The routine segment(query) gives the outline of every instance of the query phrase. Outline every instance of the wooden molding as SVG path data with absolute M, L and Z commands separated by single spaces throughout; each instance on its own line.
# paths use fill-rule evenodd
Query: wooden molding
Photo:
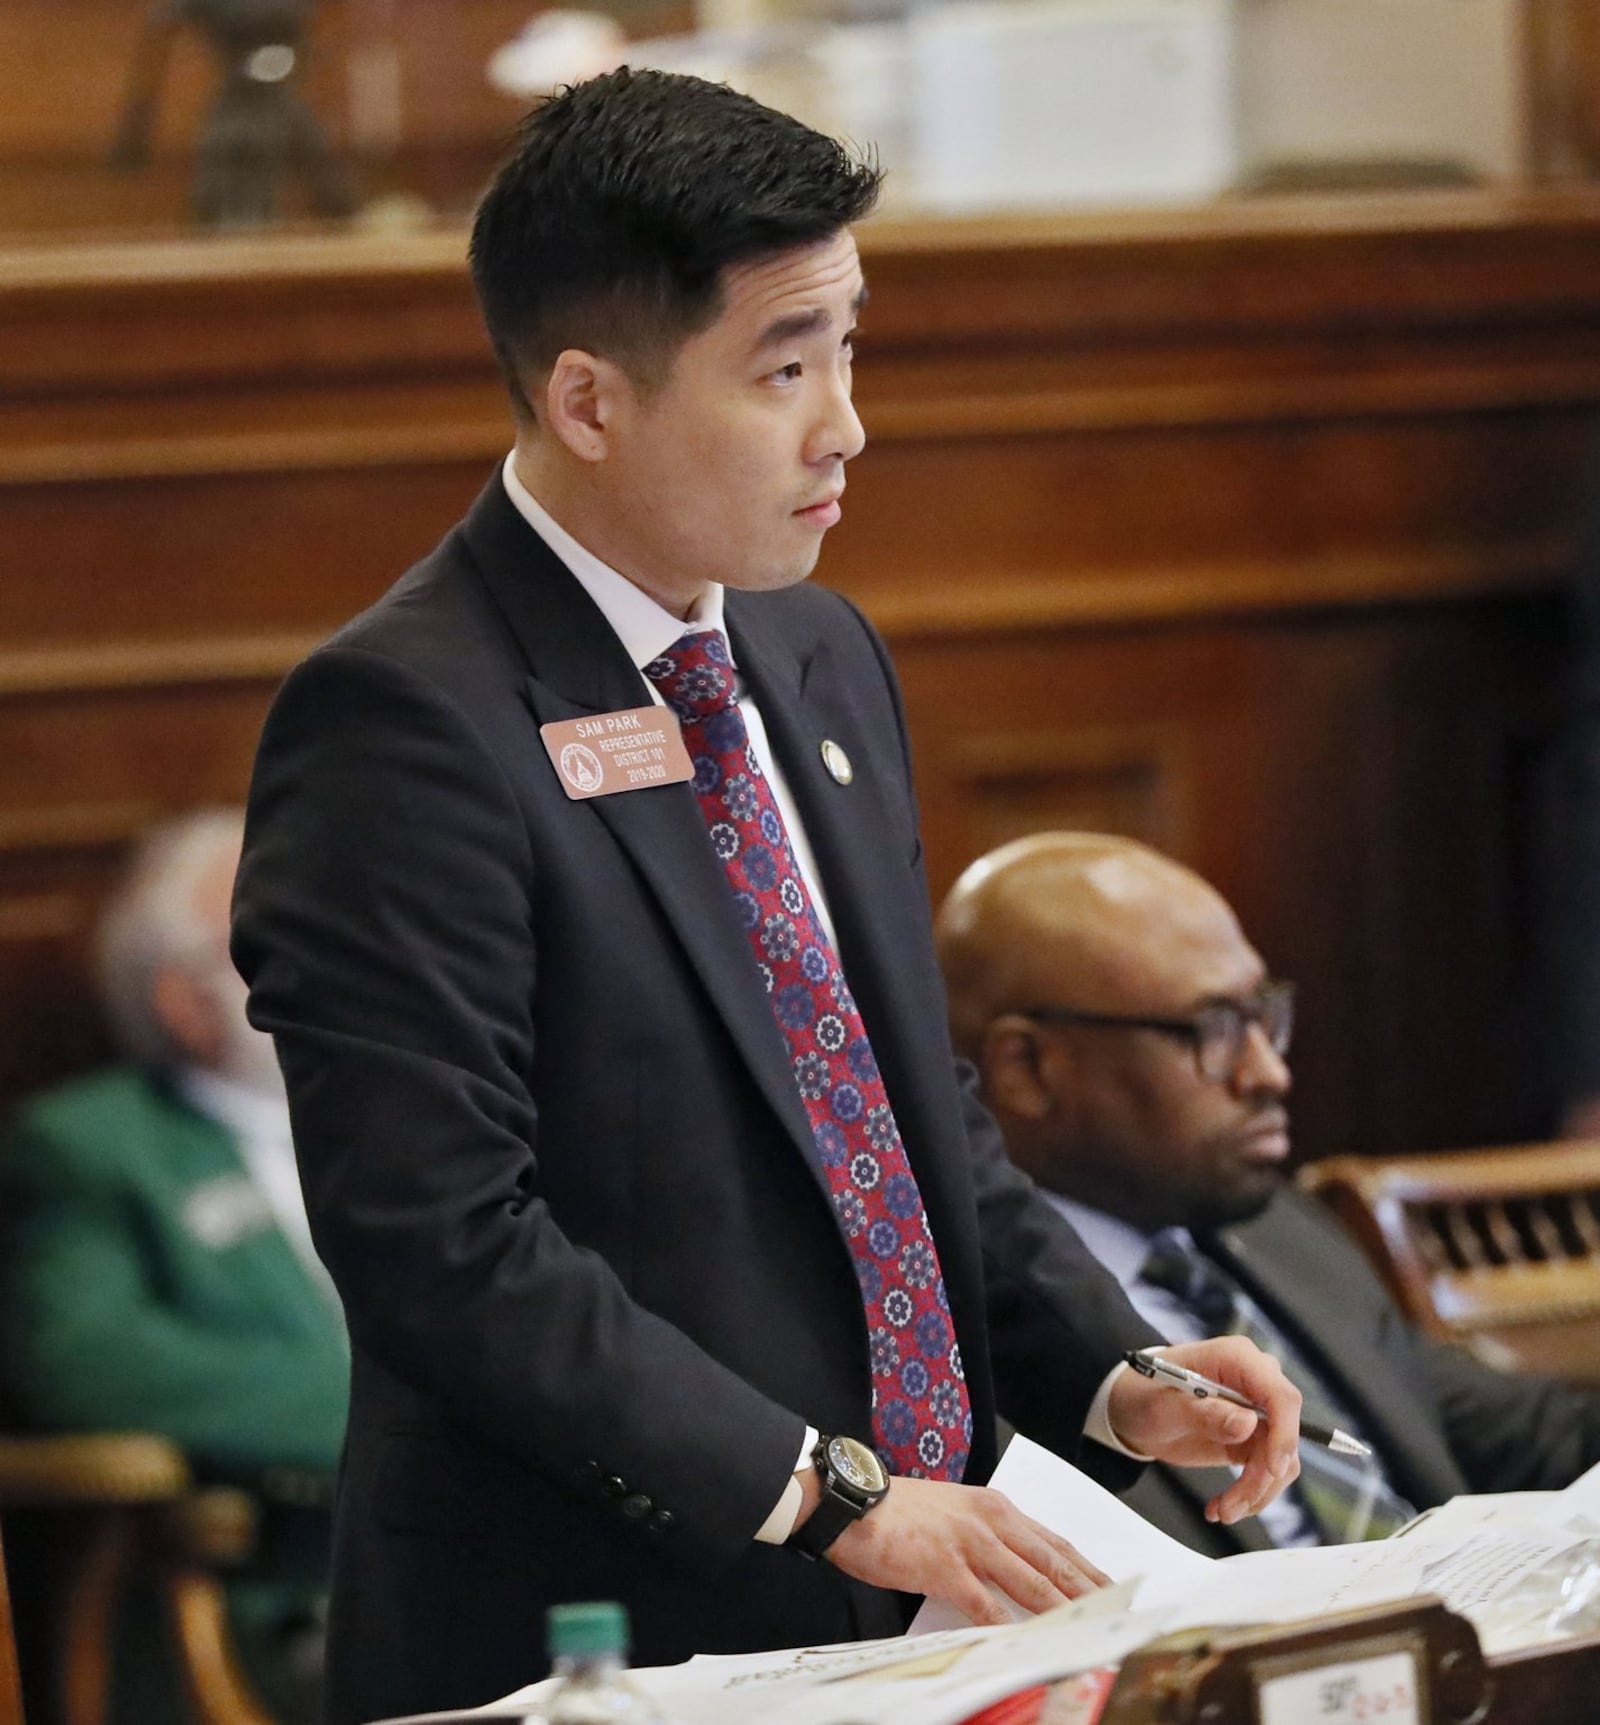
M 102 802 L 76 801 L 54 806 L 17 807 L 0 812 L 0 859 L 13 859 L 19 856 L 67 853 L 100 856 L 118 852 L 141 833 L 163 812 L 151 798 L 137 798 Z M 56 913 L 47 907 L 56 903 L 53 895 L 10 899 L 11 908 L 20 915 L 49 922 Z M 18 908 L 26 904 L 34 907 L 25 913 Z
M 1042 629 L 1076 629 L 1125 624 L 1144 625 L 1333 608 L 1438 602 L 1505 590 L 1534 590 L 1550 585 L 1566 567 L 1569 555 L 1559 541 L 1509 546 L 1459 546 L 1430 551 L 1411 549 L 1299 559 L 1279 559 L 1124 570 L 1064 569 L 1056 581 L 986 570 L 981 579 L 930 586 L 926 591 L 873 593 L 871 608 L 875 624 L 893 641 L 1026 634 Z
M 150 690 L 213 684 L 275 684 L 322 638 L 318 632 L 294 632 L 267 636 L 80 645 L 22 650 L 0 650 L 0 701 L 42 695 L 78 695 L 130 689 Z

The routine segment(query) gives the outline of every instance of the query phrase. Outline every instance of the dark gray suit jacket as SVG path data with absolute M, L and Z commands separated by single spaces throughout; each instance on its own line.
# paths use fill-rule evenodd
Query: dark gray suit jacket
M 329 1711 L 334 1722 L 486 1701 L 540 1674 L 543 1610 L 558 1599 L 617 1598 L 630 1608 L 641 1663 L 891 1631 L 903 1602 L 753 1539 L 794 1465 L 805 1427 L 869 1434 L 870 1352 L 853 1263 L 747 940 L 688 784 L 571 803 L 540 745 L 539 724 L 643 703 L 641 680 L 600 611 L 511 506 L 497 477 L 462 525 L 392 591 L 291 674 L 266 725 L 253 784 L 233 943 L 256 1021 L 278 1039 L 314 1234 L 346 1302 L 353 1347 L 352 1409 L 337 1523 Z M 988 1477 L 996 1400 L 1021 1430 L 1121 1482 L 1120 1463 L 1080 1438 L 1091 1395 L 1122 1349 L 1154 1339 L 1067 1227 L 1007 1163 L 995 1130 L 952 1061 L 931 940 L 904 721 L 883 646 L 851 605 L 804 585 L 778 594 L 727 594 L 727 628 L 818 857 L 842 951 L 927 1208 L 967 1374 L 977 1432 L 969 1478 Z M 854 782 L 835 784 L 818 755 L 825 737 L 848 751 Z
M 1234 1275 L 1338 1395 L 1381 1455 L 1393 1486 L 1421 1510 L 1463 1493 L 1561 1488 L 1600 1458 L 1600 1393 L 1494 1371 L 1459 1349 L 1427 1340 L 1405 1320 L 1358 1249 L 1316 1201 L 1289 1189 L 1252 1222 L 1223 1230 L 1207 1247 L 1217 1262 Z M 1123 1496 L 1151 1520 L 1197 1549 L 1216 1555 L 1266 1547 L 1268 1541 L 1254 1520 L 1226 1528 L 1205 1523 L 1201 1507 L 1227 1476 L 1211 1472 L 1153 1467 Z

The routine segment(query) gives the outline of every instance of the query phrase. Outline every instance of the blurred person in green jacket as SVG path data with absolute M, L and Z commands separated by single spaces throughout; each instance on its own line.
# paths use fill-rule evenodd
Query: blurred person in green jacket
M 270 1708 L 287 1722 L 309 1717 L 315 1705 L 331 1495 L 348 1400 L 348 1348 L 336 1297 L 312 1246 L 297 1178 L 287 1107 L 270 1039 L 246 1023 L 245 989 L 226 956 L 229 902 L 243 828 L 235 810 L 191 813 L 155 829 L 139 846 L 99 925 L 96 958 L 101 997 L 126 1061 L 41 1094 L 20 1108 L 0 1159 L 0 1316 L 5 1402 L 29 1429 L 53 1432 L 139 1430 L 166 1435 L 183 1449 L 200 1482 L 242 1485 L 256 1497 L 260 1516 L 253 1558 L 227 1580 L 231 1624 L 242 1663 Z M 151 1652 L 152 1627 L 127 1628 L 119 1654 L 116 1725 L 148 1725 L 157 1714 L 178 1716 L 172 1675 Z

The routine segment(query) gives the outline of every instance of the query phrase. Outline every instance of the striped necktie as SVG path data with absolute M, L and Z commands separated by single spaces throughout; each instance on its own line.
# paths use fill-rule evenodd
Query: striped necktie
M 1208 1335 L 1241 1334 L 1278 1360 L 1303 1397 L 1303 1418 L 1361 1436 L 1358 1424 L 1291 1342 L 1233 1279 L 1202 1252 L 1184 1229 L 1166 1229 L 1154 1236 L 1140 1273 L 1141 1279 L 1174 1295 L 1193 1315 Z M 1305 1442 L 1300 1448 L 1301 1476 L 1293 1487 L 1326 1543 L 1333 1544 L 1388 1537 L 1415 1514 L 1414 1508 L 1389 1487 L 1379 1457 L 1355 1458 L 1337 1455 L 1320 1444 Z

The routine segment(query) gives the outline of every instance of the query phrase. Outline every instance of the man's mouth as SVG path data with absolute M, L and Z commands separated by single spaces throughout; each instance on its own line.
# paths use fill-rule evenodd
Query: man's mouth
M 1291 1151 L 1287 1114 L 1274 1112 L 1255 1123 L 1239 1140 L 1240 1153 L 1247 1160 L 1266 1163 L 1278 1162 L 1286 1159 Z
M 796 515 L 817 527 L 830 527 L 838 522 L 842 514 L 839 499 L 842 494 L 842 488 L 815 502 L 796 511 Z

